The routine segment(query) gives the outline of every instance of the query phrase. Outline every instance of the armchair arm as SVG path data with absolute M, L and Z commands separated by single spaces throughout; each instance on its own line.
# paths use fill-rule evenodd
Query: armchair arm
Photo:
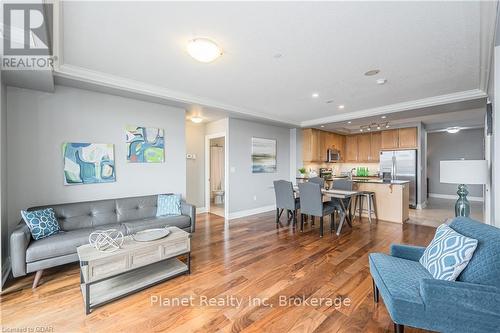
M 407 245 L 399 244 L 391 244 L 391 256 L 414 261 L 419 261 L 423 254 L 425 250 L 425 247 Z
M 27 225 L 23 222 L 21 222 L 12 233 L 10 237 L 10 252 L 12 272 L 14 277 L 17 277 L 26 275 L 26 251 L 29 244 L 31 240 L 31 234 L 29 229 Z
M 441 315 L 447 315 L 453 317 L 463 317 L 465 313 L 469 314 L 473 313 L 496 317 L 497 324 L 500 324 L 500 288 L 494 286 L 474 284 L 465 282 L 449 281 L 434 279 L 422 279 L 420 282 L 420 293 L 424 301 L 425 305 L 435 309 L 438 308 L 446 313 Z
M 191 233 L 195 232 L 196 214 L 196 206 L 195 206 L 184 201 L 182 201 L 181 204 L 181 209 L 182 215 L 186 215 L 190 217 L 191 219 Z

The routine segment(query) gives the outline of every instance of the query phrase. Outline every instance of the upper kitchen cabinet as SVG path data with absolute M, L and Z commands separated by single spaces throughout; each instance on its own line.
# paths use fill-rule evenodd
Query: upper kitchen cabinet
M 415 148 L 418 146 L 417 139 L 417 128 L 413 127 L 411 128 L 403 128 L 399 129 L 399 148 Z
M 399 148 L 399 133 L 398 129 L 393 129 L 395 130 L 386 130 L 381 132 L 381 149 L 394 149 Z
M 345 161 L 348 162 L 358 162 L 358 135 L 348 135 L 347 137 L 346 135 L 345 152 Z
M 321 156 L 322 156 L 321 151 L 321 131 L 313 129 L 303 129 L 302 133 L 303 137 L 303 162 L 317 162 L 322 161 Z
M 370 158 L 370 162 L 379 162 L 380 158 L 381 142 L 381 132 L 376 132 L 371 134 Z
M 357 156 L 357 161 L 360 162 L 370 162 L 371 152 L 371 134 L 367 133 L 369 134 L 363 134 L 357 135 L 357 147 L 358 151 Z

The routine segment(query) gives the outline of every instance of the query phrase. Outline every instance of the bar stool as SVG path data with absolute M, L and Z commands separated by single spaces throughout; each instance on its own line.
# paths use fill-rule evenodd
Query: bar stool
M 354 214 L 356 214 L 356 210 L 359 214 L 359 219 L 361 222 L 361 216 L 363 212 L 367 212 L 368 217 L 370 225 L 372 222 L 372 214 L 376 215 L 375 216 L 376 221 L 378 222 L 378 216 L 376 208 L 376 205 L 375 192 L 367 191 L 361 191 L 356 197 L 354 207 Z M 368 208 L 367 209 L 363 209 L 363 199 L 366 199 Z

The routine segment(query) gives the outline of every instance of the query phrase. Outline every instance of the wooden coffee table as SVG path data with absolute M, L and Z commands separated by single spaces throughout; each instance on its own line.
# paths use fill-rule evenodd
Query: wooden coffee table
M 147 242 L 138 242 L 133 240 L 131 236 L 125 237 L 121 248 L 113 252 L 101 252 L 90 245 L 84 245 L 77 248 L 80 264 L 81 289 L 84 297 L 86 314 L 90 313 L 92 309 L 157 284 L 181 275 L 190 273 L 190 234 L 176 227 L 170 227 L 170 234 L 166 237 L 158 240 Z M 177 257 L 187 254 L 187 264 L 183 263 Z

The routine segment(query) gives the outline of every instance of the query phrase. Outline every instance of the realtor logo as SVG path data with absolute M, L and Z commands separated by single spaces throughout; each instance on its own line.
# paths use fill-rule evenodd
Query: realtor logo
M 44 4 L 8 3 L 3 5 L 3 19 L 4 23 L 2 69 L 10 70 L 27 69 L 31 70 L 44 69 L 51 69 L 53 64 L 52 49 L 53 19 L 53 4 Z

